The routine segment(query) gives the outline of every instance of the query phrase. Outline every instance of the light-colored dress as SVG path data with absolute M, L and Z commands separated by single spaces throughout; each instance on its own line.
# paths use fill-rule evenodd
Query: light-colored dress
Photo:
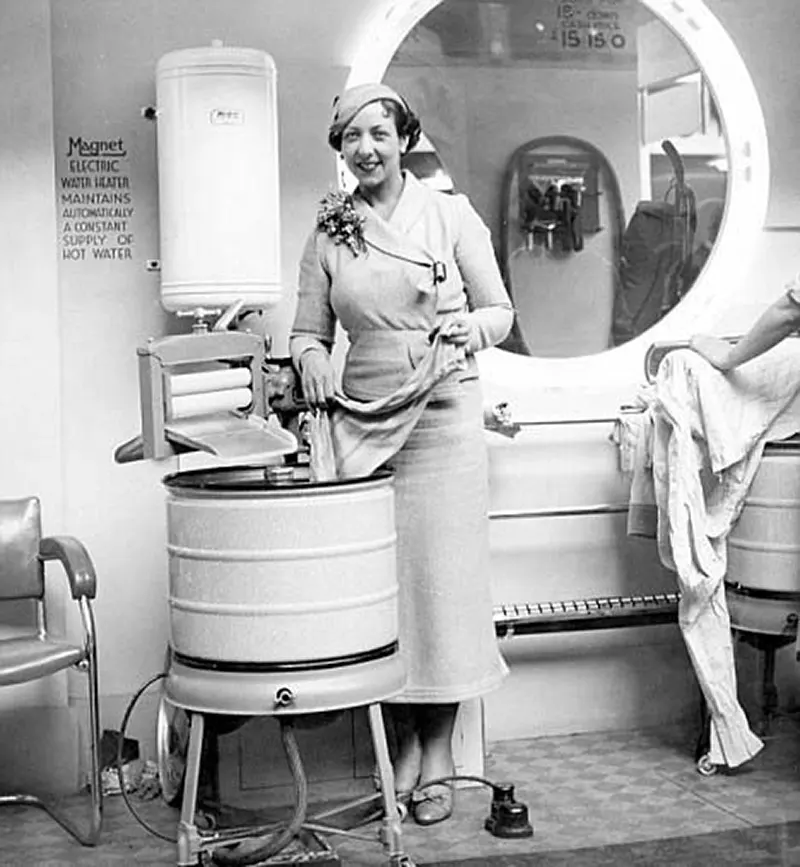
M 479 696 L 499 685 L 508 670 L 497 648 L 492 618 L 488 540 L 488 489 L 486 448 L 482 426 L 482 401 L 474 352 L 500 342 L 509 331 L 514 314 L 495 261 L 488 229 L 464 196 L 450 196 L 429 189 L 407 172 L 403 192 L 390 221 L 382 220 L 365 201 L 355 196 L 356 209 L 365 219 L 366 252 L 356 255 L 324 234 L 314 232 L 307 243 L 300 266 L 298 303 L 291 341 L 291 353 L 301 366 L 305 350 L 332 347 L 337 320 L 350 340 L 341 382 L 347 401 L 375 402 L 399 392 L 430 359 L 432 330 L 454 314 L 465 314 L 474 326 L 465 361 L 427 393 L 410 430 L 402 426 L 402 439 L 381 437 L 371 468 L 385 463 L 395 472 L 395 502 L 398 537 L 399 641 L 408 676 L 407 687 L 398 700 L 417 703 L 456 702 Z

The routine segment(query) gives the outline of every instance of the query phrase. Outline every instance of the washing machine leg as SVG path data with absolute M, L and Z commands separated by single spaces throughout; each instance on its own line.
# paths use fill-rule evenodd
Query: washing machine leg
M 182 803 L 177 835 L 177 867 L 193 867 L 198 864 L 201 847 L 201 842 L 195 823 L 195 816 L 205 725 L 205 719 L 202 713 L 190 713 L 190 729 L 186 768 L 184 777 Z
M 394 774 L 389 753 L 382 711 L 380 704 L 370 704 L 368 708 L 369 721 L 384 807 L 384 815 L 381 833 L 383 845 L 391 864 L 410 864 L 402 849 L 401 819 L 395 795 Z
M 776 645 L 768 640 L 763 645 L 762 679 L 761 714 L 760 734 L 767 737 L 771 732 L 771 727 L 773 720 L 777 713 L 779 703 L 777 686 L 775 680 Z

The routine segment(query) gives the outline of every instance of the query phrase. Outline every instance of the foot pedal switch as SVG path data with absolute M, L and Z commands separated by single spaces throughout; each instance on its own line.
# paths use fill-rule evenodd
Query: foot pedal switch
M 529 820 L 527 805 L 515 800 L 514 795 L 514 786 L 510 784 L 498 784 L 493 787 L 493 795 L 490 814 L 485 823 L 485 828 L 493 835 L 500 838 L 523 838 L 533 836 L 533 828 Z

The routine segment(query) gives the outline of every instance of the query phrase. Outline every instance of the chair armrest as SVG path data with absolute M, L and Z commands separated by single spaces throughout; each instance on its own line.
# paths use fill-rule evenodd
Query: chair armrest
M 39 549 L 39 557 L 41 561 L 58 560 L 65 569 L 70 585 L 72 598 L 77 600 L 83 597 L 94 599 L 96 595 L 96 577 L 94 566 L 88 553 L 82 543 L 72 536 L 52 536 L 41 538 Z

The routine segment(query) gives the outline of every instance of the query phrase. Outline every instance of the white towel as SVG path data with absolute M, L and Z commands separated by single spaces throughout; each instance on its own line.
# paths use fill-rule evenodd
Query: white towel
M 654 486 L 652 457 L 653 453 L 653 440 L 655 427 L 652 408 L 649 407 L 639 414 L 637 429 L 637 439 L 630 458 L 631 485 L 629 499 L 627 529 L 628 534 L 657 540 L 658 532 L 658 513 Z
M 619 470 L 625 474 L 632 474 L 635 470 L 638 452 L 640 448 L 640 443 L 643 425 L 647 423 L 646 417 L 648 404 L 641 404 L 638 411 L 628 410 L 623 412 L 616 420 L 610 438 L 618 447 Z
M 620 471 L 631 478 L 627 528 L 628 535 L 642 536 L 655 539 L 657 535 L 657 513 L 652 474 L 652 442 L 654 426 L 652 408 L 655 394 L 653 385 L 642 386 L 632 405 L 623 409 L 617 418 L 609 439 L 617 445 Z

